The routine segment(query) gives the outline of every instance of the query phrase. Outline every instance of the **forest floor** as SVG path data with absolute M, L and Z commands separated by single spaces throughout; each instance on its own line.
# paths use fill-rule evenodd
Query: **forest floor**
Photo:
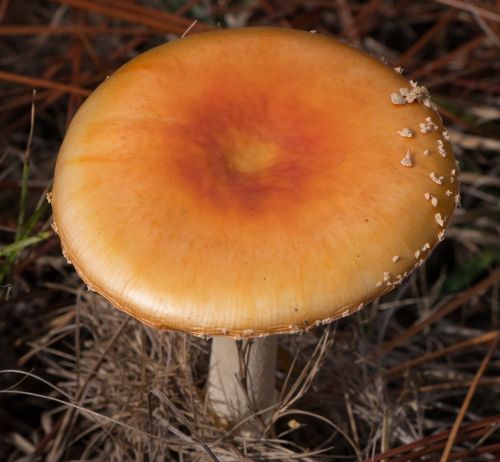
M 0 461 L 195 461 L 342 460 L 384 462 L 427 461 L 500 461 L 500 295 L 500 5 L 498 1 L 320 0 L 301 1 L 287 0 L 219 1 L 211 0 L 0 0 Z M 120 65 L 149 48 L 206 28 L 270 25 L 312 30 L 340 38 L 394 66 L 402 66 L 406 77 L 427 86 L 445 121 L 461 168 L 462 205 L 455 213 L 446 237 L 430 257 L 403 285 L 352 316 L 301 335 L 280 337 L 277 379 L 281 399 L 274 425 L 261 437 L 242 436 L 235 428 L 221 429 L 203 400 L 211 341 L 180 334 L 154 331 L 111 307 L 102 297 L 88 290 L 62 255 L 58 238 L 50 229 L 51 213 L 44 196 L 50 190 L 56 156 L 69 121 L 87 95 Z

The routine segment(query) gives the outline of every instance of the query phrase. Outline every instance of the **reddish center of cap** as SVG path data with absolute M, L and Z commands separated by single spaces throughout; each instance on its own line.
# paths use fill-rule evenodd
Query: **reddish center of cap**
M 304 107 L 289 98 L 278 98 L 270 91 L 244 98 L 236 94 L 211 94 L 202 104 L 198 103 L 188 112 L 188 122 L 177 128 L 177 136 L 183 138 L 182 152 L 177 157 L 177 164 L 184 182 L 198 200 L 205 201 L 213 206 L 252 211 L 270 211 L 272 204 L 281 207 L 303 201 L 310 191 L 317 173 L 321 172 L 325 158 L 324 134 L 321 130 L 325 123 L 315 111 Z

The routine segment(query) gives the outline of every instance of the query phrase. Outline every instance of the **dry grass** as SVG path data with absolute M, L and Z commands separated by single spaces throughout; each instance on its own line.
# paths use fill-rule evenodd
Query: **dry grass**
M 315 0 L 304 2 L 289 0 L 230 1 L 0 0 L 0 347 L 0 460 L 10 461 L 141 461 L 346 460 L 382 462 L 438 460 L 500 461 L 500 355 L 497 347 L 500 327 L 500 179 L 500 15 L 495 1 Z M 191 33 L 209 28 L 267 24 L 312 29 L 338 36 L 405 69 L 408 77 L 418 79 L 430 89 L 445 118 L 462 168 L 463 207 L 457 211 L 446 239 L 423 266 L 404 285 L 362 311 L 327 328 L 318 328 L 302 336 L 283 336 L 280 341 L 277 380 L 281 392 L 279 405 L 273 411 L 273 423 L 260 438 L 242 437 L 235 428 L 222 429 L 205 404 L 204 393 L 210 340 L 152 331 L 109 306 L 99 295 L 89 293 L 61 256 L 57 239 L 50 232 L 50 215 L 43 199 L 50 185 L 55 157 L 67 124 L 87 93 L 122 63 L 142 51 L 185 32 L 198 19 Z M 31 113 L 33 87 L 37 89 L 34 121 Z

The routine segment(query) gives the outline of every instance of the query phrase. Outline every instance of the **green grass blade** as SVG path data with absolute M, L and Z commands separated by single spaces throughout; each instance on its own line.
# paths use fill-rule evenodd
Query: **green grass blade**
M 8 257 L 12 255 L 17 255 L 18 252 L 30 246 L 37 244 L 42 241 L 48 238 L 52 233 L 51 231 L 47 230 L 33 236 L 23 238 L 1 248 L 0 249 L 0 257 Z
M 22 182 L 21 186 L 20 205 L 17 223 L 15 241 L 16 241 L 24 235 L 24 224 L 26 211 L 28 192 L 29 168 L 32 141 L 34 132 L 35 114 L 35 100 L 36 92 L 34 89 L 33 94 L 33 98 L 31 108 L 30 127 L 30 131 L 23 161 Z

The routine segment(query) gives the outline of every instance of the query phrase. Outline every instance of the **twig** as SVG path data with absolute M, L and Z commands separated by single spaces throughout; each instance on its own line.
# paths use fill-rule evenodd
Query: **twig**
M 449 437 L 450 430 L 426 437 L 414 442 L 390 450 L 386 452 L 364 460 L 363 462 L 383 462 L 381 461 L 393 462 L 397 456 L 403 456 L 400 460 L 418 460 L 422 455 L 433 453 L 440 449 L 445 440 Z M 477 422 L 470 423 L 462 426 L 458 439 L 462 441 L 469 440 L 473 438 L 484 434 L 486 428 L 486 434 L 492 428 L 497 428 L 500 421 L 500 414 L 492 417 L 481 420 Z
M 414 56 L 417 53 L 429 43 L 430 43 L 438 31 L 442 30 L 454 17 L 457 13 L 453 10 L 449 10 L 440 16 L 439 20 L 428 30 L 401 56 L 397 62 L 398 65 L 403 67 L 407 65 Z
M 186 418 L 177 408 L 171 400 L 163 393 L 158 390 L 154 389 L 150 391 L 150 393 L 169 406 L 181 423 L 187 427 L 190 432 L 196 440 L 203 448 L 206 452 L 212 461 L 217 462 L 221 462 L 210 448 L 203 440 L 199 434 L 190 422 Z
M 392 375 L 399 372 L 410 369 L 418 365 L 449 354 L 462 350 L 471 346 L 475 346 L 490 342 L 498 336 L 499 332 L 500 331 L 496 330 L 463 341 L 455 344 L 421 356 L 412 360 L 406 361 L 385 371 L 387 375 Z
M 6 13 L 9 6 L 10 0 L 2 0 L 0 4 L 0 22 L 2 22 L 4 18 Z
M 37 88 L 39 87 L 51 89 L 84 96 L 88 96 L 91 92 L 90 90 L 72 85 L 60 83 L 49 80 L 26 76 L 4 71 L 0 71 L 0 80 L 8 81 L 22 84 Z
M 412 336 L 424 329 L 431 324 L 449 314 L 461 306 L 473 297 L 483 293 L 500 280 L 500 270 L 496 270 L 487 277 L 467 290 L 461 293 L 440 308 L 437 309 L 428 316 L 412 325 L 412 326 L 401 333 L 381 346 L 379 354 L 385 354 L 397 346 L 412 338 Z
M 431 72 L 451 62 L 456 58 L 466 55 L 474 50 L 488 40 L 488 36 L 481 34 L 452 50 L 443 56 L 429 62 L 420 68 L 415 70 L 411 74 L 412 79 L 419 79 L 427 75 Z
M 440 460 L 440 462 L 448 462 L 454 442 L 466 412 L 474 395 L 479 382 L 486 369 L 497 346 L 500 332 L 498 332 L 494 339 L 473 380 L 456 418 Z
M 68 436 L 67 428 L 70 424 L 75 413 L 76 407 L 70 407 L 62 418 L 55 424 L 51 432 L 50 432 L 41 440 L 36 449 L 35 453 L 40 454 L 44 446 L 55 436 L 55 440 L 52 449 L 48 457 L 49 460 L 58 460 L 58 452 L 62 440 Z M 113 344 L 126 327 L 131 318 L 127 316 L 108 343 L 91 371 L 82 385 L 79 389 L 74 399 L 76 403 L 80 404 L 88 385 L 97 373 L 100 368 Z
M 165 33 L 173 33 L 182 34 L 192 21 L 180 17 L 175 15 L 169 15 L 170 24 L 165 18 L 165 12 L 157 11 L 144 7 L 137 8 L 138 4 L 133 9 L 129 3 L 128 8 L 121 2 L 108 5 L 87 0 L 50 0 L 54 2 L 60 3 L 94 12 L 102 15 L 111 17 L 142 25 Z M 208 26 L 204 27 L 201 24 L 200 29 L 206 30 Z M 146 15 L 143 10 L 150 10 Z
M 439 3 L 445 4 L 471 13 L 496 22 L 500 22 L 500 15 L 494 12 L 484 8 L 475 5 L 471 3 L 458 0 L 433 0 Z
M 158 34 L 158 31 L 145 28 L 131 27 L 88 26 L 62 26 L 30 25 L 8 26 L 0 26 L 0 36 L 43 35 L 80 35 L 84 34 L 89 35 L 119 35 L 123 36 L 130 35 L 151 35 Z

